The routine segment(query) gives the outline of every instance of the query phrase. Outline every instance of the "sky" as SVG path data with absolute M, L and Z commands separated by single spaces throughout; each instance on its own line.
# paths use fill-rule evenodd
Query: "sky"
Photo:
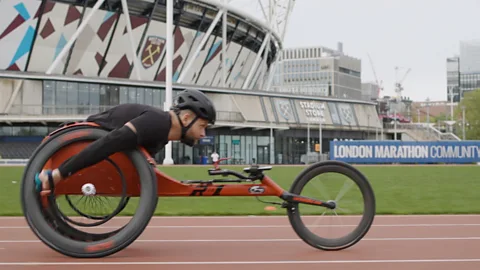
M 394 86 L 396 78 L 395 66 L 401 67 L 398 78 L 403 76 L 409 67 L 411 70 L 403 82 L 404 91 L 402 95 L 416 101 L 424 101 L 427 97 L 434 101 L 447 100 L 446 81 L 446 58 L 459 54 L 460 40 L 480 40 L 480 0 L 327 0 L 296 0 L 287 28 L 283 44 L 285 48 L 319 46 L 323 46 L 335 49 L 338 42 L 343 42 L 343 50 L 346 55 L 361 59 L 362 63 L 362 82 L 374 80 L 371 64 L 367 56 L 370 54 L 379 80 L 383 80 L 384 91 L 380 95 L 394 95 Z M 235 6 L 243 2 L 250 2 L 255 0 L 233 0 Z M 263 16 L 257 7 L 256 15 Z

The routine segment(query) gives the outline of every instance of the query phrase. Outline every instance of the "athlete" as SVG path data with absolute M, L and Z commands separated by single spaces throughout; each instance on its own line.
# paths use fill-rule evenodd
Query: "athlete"
M 216 110 L 211 100 L 201 92 L 197 90 L 188 89 L 179 93 L 174 100 L 172 108 L 167 112 L 155 107 L 139 104 L 126 104 L 118 105 L 104 112 L 89 116 L 86 121 L 95 123 L 110 131 L 107 135 L 93 142 L 80 152 L 53 170 L 44 170 L 36 175 L 35 182 L 37 191 L 44 193 L 49 193 L 52 186 L 82 169 L 96 164 L 115 153 L 135 149 L 139 146 L 143 147 L 153 156 L 159 151 L 170 141 L 179 141 L 191 147 L 200 139 L 205 136 L 206 130 L 209 124 L 214 124 L 216 119 Z

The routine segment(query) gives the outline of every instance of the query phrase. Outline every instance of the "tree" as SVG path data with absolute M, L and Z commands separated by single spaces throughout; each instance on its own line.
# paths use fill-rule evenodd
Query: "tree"
M 455 115 L 461 124 L 463 107 L 465 108 L 465 120 L 466 140 L 476 140 L 480 139 L 480 89 L 477 90 L 466 92 L 462 100 L 459 104 L 455 110 Z M 459 133 L 461 134 L 462 126 L 460 125 Z
M 431 121 L 434 122 L 443 122 L 450 119 L 449 116 L 448 117 L 446 113 L 442 113 L 437 116 L 431 116 Z

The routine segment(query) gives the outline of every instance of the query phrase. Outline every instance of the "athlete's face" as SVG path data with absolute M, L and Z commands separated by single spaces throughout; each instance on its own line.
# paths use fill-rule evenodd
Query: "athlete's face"
M 189 129 L 187 132 L 186 136 L 196 141 L 206 136 L 206 129 L 208 126 L 208 121 L 200 118 L 195 121 L 195 122 Z M 195 119 L 196 115 L 192 113 L 185 113 L 183 118 L 182 121 L 185 127 L 186 126 L 187 126 Z
M 197 119 L 190 129 L 187 133 L 190 137 L 196 140 L 198 140 L 206 136 L 206 129 L 208 125 L 208 123 L 206 120 L 202 119 Z

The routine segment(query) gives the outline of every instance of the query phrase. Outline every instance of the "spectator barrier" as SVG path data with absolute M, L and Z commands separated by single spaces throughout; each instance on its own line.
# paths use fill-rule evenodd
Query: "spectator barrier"
M 440 163 L 455 164 L 480 163 L 480 141 L 420 141 L 416 142 L 394 141 L 330 141 L 330 159 L 353 163 L 370 164 L 393 163 L 426 164 L 436 164 Z

